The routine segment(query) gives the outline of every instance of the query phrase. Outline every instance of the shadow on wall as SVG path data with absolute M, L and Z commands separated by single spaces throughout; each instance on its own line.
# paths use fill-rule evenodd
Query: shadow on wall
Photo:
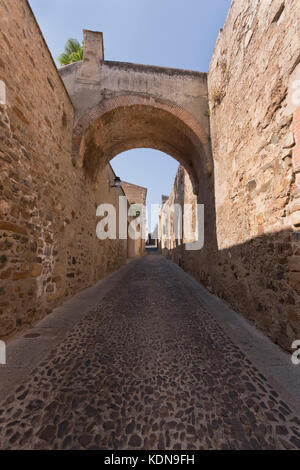
M 199 252 L 185 251 L 183 245 L 169 251 L 165 249 L 163 254 L 175 262 L 199 281 L 210 291 L 231 304 L 232 307 L 242 314 L 276 343 L 286 350 L 291 350 L 291 345 L 293 341 L 300 338 L 300 274 L 300 256 L 299 248 L 300 234 L 292 231 L 282 231 L 272 234 L 266 234 L 227 249 L 217 250 L 211 253 L 209 270 L 201 261 L 203 254 Z

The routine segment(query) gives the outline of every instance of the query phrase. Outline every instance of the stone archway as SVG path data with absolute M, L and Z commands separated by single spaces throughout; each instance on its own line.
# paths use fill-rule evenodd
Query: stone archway
M 63 67 L 59 71 L 74 105 L 75 111 L 72 158 L 76 167 L 83 167 L 89 177 L 95 177 L 95 173 L 119 153 L 133 148 L 148 147 L 163 151 L 178 160 L 187 171 L 192 181 L 195 194 L 199 193 L 199 183 L 212 174 L 213 167 L 210 149 L 207 74 L 193 71 L 104 60 L 103 33 L 84 30 L 84 56 L 82 61 Z
M 130 149 L 146 147 L 162 151 L 176 159 L 187 172 L 191 180 L 193 193 L 197 196 L 197 203 L 204 205 L 205 219 L 205 247 L 197 253 L 197 265 L 202 266 L 198 276 L 200 280 L 208 278 L 210 270 L 217 253 L 214 175 L 213 160 L 211 150 L 207 74 L 194 71 L 104 60 L 103 33 L 84 30 L 84 53 L 83 60 L 61 68 L 59 72 L 74 106 L 75 114 L 72 145 L 72 163 L 89 182 L 94 182 L 110 160 L 119 154 Z M 179 250 L 187 249 L 182 243 Z
M 108 162 L 118 154 L 130 149 L 144 147 L 160 150 L 175 158 L 187 170 L 193 185 L 194 194 L 198 194 L 200 178 L 210 176 L 212 169 L 212 165 L 207 147 L 203 143 L 206 139 L 205 132 L 192 115 L 176 105 L 156 99 L 131 94 L 129 95 L 121 95 L 104 101 L 91 109 L 76 121 L 74 128 L 73 137 L 72 159 L 76 167 L 82 167 L 88 176 L 93 179 L 97 173 L 103 169 Z

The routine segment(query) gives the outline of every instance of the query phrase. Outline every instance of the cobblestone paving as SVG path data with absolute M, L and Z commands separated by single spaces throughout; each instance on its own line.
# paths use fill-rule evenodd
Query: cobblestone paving
M 300 420 L 293 413 L 266 379 L 231 341 L 211 317 L 192 296 L 184 272 L 181 277 L 175 276 L 171 266 L 158 256 L 150 255 L 127 267 L 126 275 L 118 288 L 107 295 L 96 310 L 86 315 L 69 333 L 66 339 L 38 366 L 29 379 L 0 405 L 0 448 L 5 449 L 210 449 L 300 449 Z

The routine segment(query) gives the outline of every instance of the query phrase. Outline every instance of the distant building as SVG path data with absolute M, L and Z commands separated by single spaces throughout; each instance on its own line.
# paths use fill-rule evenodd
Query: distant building
M 126 182 L 122 181 L 121 186 L 126 196 L 133 215 L 128 217 L 128 225 L 138 217 L 143 216 L 142 209 L 146 205 L 147 189 L 143 187 Z M 140 236 L 136 241 L 129 236 L 128 237 L 128 258 L 132 259 L 142 255 L 145 251 L 145 224 L 143 224 L 138 226 Z

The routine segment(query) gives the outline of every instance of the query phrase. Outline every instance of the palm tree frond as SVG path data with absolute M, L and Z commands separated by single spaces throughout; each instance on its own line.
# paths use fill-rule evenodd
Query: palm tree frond
M 67 40 L 64 51 L 57 59 L 61 67 L 62 66 L 67 65 L 75 62 L 80 61 L 83 59 L 83 42 L 81 46 L 80 43 L 75 39 L 71 38 Z

